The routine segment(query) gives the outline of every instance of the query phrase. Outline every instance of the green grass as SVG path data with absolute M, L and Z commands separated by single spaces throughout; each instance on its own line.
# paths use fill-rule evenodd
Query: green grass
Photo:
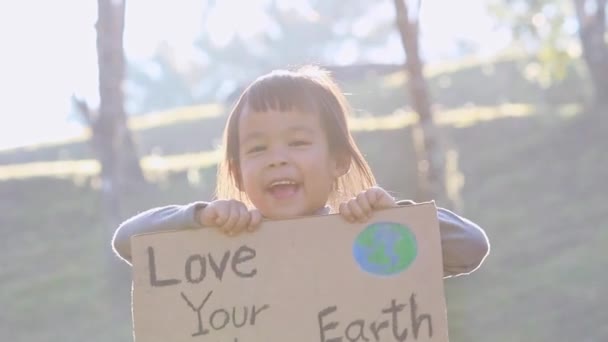
M 465 178 L 463 190 L 464 214 L 482 225 L 491 239 L 492 251 L 482 268 L 470 276 L 446 280 L 451 341 L 562 341 L 579 340 L 602 341 L 608 339 L 608 330 L 605 325 L 605 287 L 608 277 L 602 268 L 608 261 L 603 245 L 608 239 L 608 218 L 605 214 L 606 191 L 604 178 L 608 171 L 605 147 L 608 117 L 599 114 L 560 115 L 553 112 L 535 112 L 528 116 L 498 118 L 460 127 L 444 126 L 444 131 L 458 150 L 459 165 Z M 124 265 L 108 258 L 109 236 L 114 228 L 104 224 L 97 192 L 68 179 L 31 178 L 0 182 L 2 239 L 5 243 L 0 255 L 5 262 L 0 274 L 2 281 L 0 327 L 10 341 L 129 341 L 131 337 L 129 304 L 130 286 L 129 269 Z M 358 132 L 357 139 L 383 186 L 404 198 L 413 193 L 414 170 L 409 127 L 399 129 Z M 214 182 L 214 166 L 189 173 L 175 173 L 151 187 L 129 196 L 124 218 L 152 206 L 209 198 Z
M 451 341 L 606 341 L 608 337 L 605 312 L 608 256 L 603 245 L 608 241 L 608 218 L 606 214 L 608 162 L 607 152 L 608 110 L 587 111 L 577 104 L 586 89 L 576 74 L 553 88 L 542 89 L 522 76 L 519 67 L 527 62 L 503 61 L 483 64 L 475 63 L 429 74 L 443 136 L 453 145 L 463 181 L 461 213 L 484 227 L 493 245 L 489 258 L 474 275 L 446 280 Z M 1 257 L 0 328 L 6 341 L 131 341 L 130 300 L 130 269 L 110 254 L 109 241 L 115 227 L 105 222 L 96 183 L 90 178 L 99 170 L 84 139 L 0 152 L 0 225 Z M 135 119 L 130 122 L 144 156 L 143 165 L 156 183 L 131 193 L 125 200 L 123 219 L 153 206 L 209 199 L 215 183 L 216 149 L 225 119 L 225 107 L 197 106 Z M 397 109 L 407 105 L 401 86 L 404 76 L 399 73 L 373 83 L 344 85 L 358 112 L 351 124 L 357 140 L 381 184 L 400 198 L 411 198 L 414 192 L 415 166 L 411 135 L 412 114 Z
M 141 156 L 141 165 L 148 178 L 154 180 L 168 173 L 183 172 L 195 168 L 202 168 L 212 166 L 219 162 L 222 153 L 218 148 L 210 147 L 208 151 L 203 151 L 165 155 L 157 152 L 153 146 L 164 139 L 157 136 L 155 132 L 149 132 L 150 126 L 139 125 L 140 130 L 146 129 L 146 132 L 139 132 L 140 136 L 147 136 L 150 142 L 142 145 L 144 150 L 152 150 L 152 154 Z M 0 165 L 0 180 L 19 179 L 48 176 L 53 177 L 90 178 L 100 173 L 100 166 L 95 159 L 66 160 L 40 161 L 24 162 L 6 165 Z M 481 122 L 506 117 L 518 117 L 532 115 L 537 110 L 534 106 L 522 104 L 506 104 L 501 106 L 487 107 L 467 107 L 437 112 L 435 120 L 441 126 L 465 127 Z M 366 132 L 396 130 L 402 130 L 417 122 L 417 117 L 414 113 L 401 110 L 387 116 L 363 116 L 350 118 L 350 130 L 356 135 L 360 135 Z M 173 126 L 181 126 L 185 120 L 191 122 L 191 117 L 179 116 L 180 120 L 171 117 L 161 118 L 151 121 L 157 123 L 163 122 L 167 125 L 153 127 L 161 132 L 167 131 L 171 132 L 177 128 Z M 207 118 L 199 118 L 193 123 L 203 126 L 206 121 L 215 120 L 215 116 Z M 220 126 L 213 126 L 217 131 L 208 135 L 219 141 L 220 137 L 215 135 L 222 131 Z M 136 118 L 139 122 L 143 118 Z M 208 130 L 211 125 L 206 124 Z M 562 108 L 570 108 L 569 105 Z M 177 115 L 181 115 L 178 110 Z
M 558 123 L 536 120 L 535 124 L 519 125 L 515 134 L 509 139 L 506 125 L 501 144 L 487 142 L 478 149 L 478 155 L 471 159 L 462 161 L 465 174 L 477 173 L 476 187 L 464 187 L 468 212 L 475 212 L 478 222 L 487 228 L 492 242 L 492 254 L 481 272 L 470 277 L 476 290 L 469 292 L 471 297 L 481 296 L 470 309 L 463 305 L 465 315 L 454 315 L 451 323 L 462 329 L 474 326 L 484 327 L 469 331 L 471 340 L 563 341 L 578 340 L 582 336 L 591 341 L 602 341 L 608 336 L 600 317 L 606 304 L 601 293 L 608 278 L 599 267 L 608 259 L 601 246 L 608 236 L 604 231 L 608 224 L 608 219 L 605 214 L 605 203 L 608 198 L 602 175 L 608 174 L 608 160 L 604 146 L 608 140 L 605 136 L 608 120 L 598 114 Z M 451 289 L 456 293 L 468 292 L 464 284 Z

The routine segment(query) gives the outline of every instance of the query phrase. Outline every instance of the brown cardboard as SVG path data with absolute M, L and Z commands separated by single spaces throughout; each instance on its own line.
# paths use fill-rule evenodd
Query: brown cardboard
M 265 221 L 257 232 L 228 237 L 212 229 L 201 229 L 144 234 L 132 237 L 133 269 L 133 314 L 136 342 L 167 342 L 198 341 L 231 342 L 394 341 L 448 341 L 447 326 L 439 229 L 435 206 L 432 202 L 375 212 L 371 220 L 363 224 L 349 224 L 338 215 L 319 216 L 280 221 Z M 417 254 L 412 263 L 399 273 L 392 275 L 377 275 L 364 271 L 355 258 L 354 245 L 360 233 L 372 224 L 379 222 L 396 222 L 410 229 L 415 237 Z M 398 260 L 386 253 L 379 253 L 377 260 Z M 219 281 L 217 274 L 224 264 L 225 268 Z M 204 279 L 201 265 L 206 265 Z

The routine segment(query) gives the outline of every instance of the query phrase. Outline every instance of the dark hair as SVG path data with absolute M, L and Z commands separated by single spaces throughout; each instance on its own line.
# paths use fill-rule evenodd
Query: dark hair
M 217 180 L 216 197 L 226 199 L 238 199 L 250 205 L 250 201 L 242 189 L 242 180 L 240 172 L 238 121 L 245 109 L 260 112 L 271 110 L 285 111 L 294 110 L 310 113 L 318 113 L 328 141 L 330 154 L 340 163 L 345 163 L 350 170 L 336 180 L 333 193 L 327 203 L 335 210 L 340 202 L 352 197 L 376 184 L 372 171 L 356 145 L 349 131 L 347 119 L 349 107 L 344 96 L 327 71 L 313 66 L 307 66 L 294 71 L 276 70 L 258 78 L 244 90 L 229 116 L 224 133 L 224 159 L 220 162 Z

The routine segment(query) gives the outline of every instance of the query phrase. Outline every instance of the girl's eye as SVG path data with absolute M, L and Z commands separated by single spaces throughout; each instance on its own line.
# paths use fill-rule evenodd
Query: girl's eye
M 288 145 L 296 147 L 299 146 L 305 146 L 310 145 L 310 142 L 305 140 L 295 140 L 297 141 L 293 141 Z
M 252 147 L 247 150 L 247 154 L 255 153 L 263 151 L 266 148 L 263 145 L 260 145 Z

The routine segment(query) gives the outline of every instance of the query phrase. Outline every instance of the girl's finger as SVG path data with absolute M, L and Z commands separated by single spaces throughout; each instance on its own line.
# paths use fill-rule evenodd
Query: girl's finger
M 365 192 L 366 197 L 373 209 L 375 206 L 378 201 L 380 196 L 379 192 L 377 188 L 372 187 Z
M 215 224 L 217 227 L 221 227 L 228 221 L 230 214 L 230 208 L 228 204 L 228 203 L 220 205 L 219 205 L 213 208 L 215 212 L 214 216 L 215 218 Z
M 356 221 L 362 222 L 366 220 L 367 216 L 359 205 L 357 201 L 356 200 L 352 200 L 348 202 L 348 208 L 349 208 L 352 215 Z
M 258 229 L 262 221 L 262 217 L 261 213 L 257 210 L 251 210 L 249 213 L 251 218 L 247 230 L 252 231 Z
M 364 192 L 363 192 L 358 195 L 356 200 L 359 206 L 362 210 L 368 219 L 371 215 L 373 210 L 367 195 L 368 191 Z
M 346 202 L 344 202 L 340 204 L 339 208 L 339 212 L 342 217 L 348 222 L 353 222 L 354 220 L 354 218 L 351 212 L 349 207 Z
M 235 224 L 231 229 L 231 231 L 232 235 L 238 234 L 242 231 L 249 225 L 251 218 L 250 214 L 246 207 L 244 205 L 240 204 L 237 208 L 238 215 L 238 219 Z
M 231 201 L 229 206 L 228 207 L 229 212 L 228 217 L 226 221 L 221 227 L 222 231 L 227 234 L 230 232 L 238 220 L 239 218 L 239 212 L 238 205 L 235 201 Z
M 396 206 L 394 198 L 383 189 L 381 188 L 373 188 L 372 194 L 369 195 L 373 198 L 372 203 L 371 201 L 373 209 L 384 209 Z

